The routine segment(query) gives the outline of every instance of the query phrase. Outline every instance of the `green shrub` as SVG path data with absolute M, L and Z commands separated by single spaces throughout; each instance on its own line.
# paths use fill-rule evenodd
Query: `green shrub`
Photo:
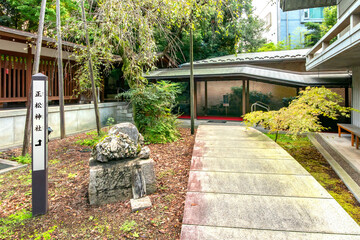
M 177 116 L 171 113 L 176 103 L 176 97 L 180 90 L 179 84 L 165 81 L 161 81 L 157 83 L 151 83 L 145 86 L 138 87 L 118 95 L 118 97 L 124 96 L 130 99 L 134 109 L 134 120 L 138 129 L 143 135 L 146 141 L 153 143 L 163 143 L 175 141 L 180 137 L 176 124 Z
M 24 164 L 31 164 L 32 160 L 31 156 L 30 154 L 26 154 L 25 156 L 12 157 L 11 159 L 19 163 Z
M 116 120 L 112 117 L 110 117 L 107 119 L 106 126 L 110 126 L 114 125 L 115 121 Z
M 92 131 L 85 134 L 92 137 L 89 139 L 80 139 L 75 143 L 84 146 L 88 146 L 92 147 L 96 145 L 105 135 L 105 133 L 104 132 L 100 132 L 100 136 L 98 136 L 96 131 Z

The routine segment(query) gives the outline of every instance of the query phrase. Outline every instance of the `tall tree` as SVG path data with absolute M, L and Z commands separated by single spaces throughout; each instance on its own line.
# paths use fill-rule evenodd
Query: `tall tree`
M 34 56 L 34 60 L 32 74 L 37 74 L 39 71 L 40 58 L 41 54 L 42 42 L 43 35 L 44 21 L 45 16 L 46 0 L 42 0 L 41 5 L 38 31 L 36 45 L 36 51 Z M 31 112 L 32 100 L 31 96 L 32 92 L 32 84 L 31 82 L 27 100 L 27 109 L 25 123 L 24 135 L 23 142 L 22 155 L 25 156 L 29 149 L 30 139 L 30 130 L 32 121 L 31 120 Z
M 306 35 L 306 38 L 307 46 L 312 46 L 316 44 L 336 23 L 337 21 L 337 6 L 330 6 L 332 7 L 328 7 L 324 8 L 324 18 L 322 22 L 323 23 L 312 23 L 314 22 L 305 23 L 305 25 L 310 32 L 310 33 Z

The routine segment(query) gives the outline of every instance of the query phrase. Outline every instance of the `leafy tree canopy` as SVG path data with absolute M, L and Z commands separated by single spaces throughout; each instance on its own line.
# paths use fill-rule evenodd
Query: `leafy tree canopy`
M 194 33 L 194 60 L 197 60 L 232 54 L 239 52 L 254 52 L 266 41 L 260 36 L 263 29 L 263 23 L 257 17 L 253 15 L 252 0 L 243 0 L 239 1 L 231 0 L 229 1 L 224 1 L 224 4 L 219 6 L 217 10 L 205 5 L 201 9 L 197 9 L 195 25 L 196 29 Z M 163 38 L 156 30 L 155 37 L 159 51 L 169 54 L 177 59 L 181 63 L 189 61 L 190 39 L 187 24 L 173 25 L 171 31 L 173 37 L 180 41 L 173 41 L 174 39 Z
M 342 115 L 343 116 L 349 117 L 349 111 L 355 109 L 340 106 L 339 103 L 343 101 L 341 96 L 324 87 L 319 88 L 317 87 L 307 87 L 306 90 L 300 92 L 300 95 L 290 103 L 289 107 L 284 107 L 277 111 L 272 111 L 266 112 L 258 111 L 246 114 L 243 119 L 248 126 L 251 126 L 259 124 L 268 129 L 272 132 L 285 131 L 290 135 L 295 137 L 299 134 L 309 132 L 314 132 L 326 130 L 322 125 L 318 117 L 322 116 L 336 120 L 338 116 Z
M 0 25 L 25 31 L 36 32 L 38 28 L 39 17 L 40 13 L 41 4 L 41 0 L 0 0 Z M 45 29 L 54 29 L 56 20 L 56 0 L 48 0 L 47 2 L 45 18 Z M 61 15 L 63 21 L 70 17 L 72 11 L 78 8 L 77 2 L 73 0 L 61 0 Z
M 261 22 L 252 16 L 251 0 L 185 0 L 181 1 L 175 0 L 144 0 L 140 1 L 126 0 L 121 1 L 115 0 L 102 0 L 96 2 L 96 6 L 88 9 L 88 19 L 90 36 L 92 44 L 91 53 L 97 70 L 110 68 L 116 55 L 121 57 L 124 75 L 131 87 L 143 85 L 146 81 L 142 76 L 143 71 L 151 69 L 159 56 L 158 52 L 177 57 L 184 55 L 187 60 L 189 44 L 189 27 L 193 28 L 195 33 L 195 52 L 198 58 L 203 58 L 225 54 L 234 53 L 238 50 L 245 51 L 253 51 L 260 45 L 261 41 L 258 37 L 261 26 Z M 84 35 L 80 11 L 74 11 L 63 32 L 66 33 L 66 40 L 84 43 Z M 88 78 L 85 63 L 87 58 L 86 49 L 79 49 L 76 55 L 78 60 L 82 65 L 78 77 L 81 81 L 86 82 Z

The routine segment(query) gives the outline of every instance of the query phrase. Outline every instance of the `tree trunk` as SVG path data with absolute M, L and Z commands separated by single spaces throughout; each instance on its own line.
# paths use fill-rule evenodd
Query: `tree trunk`
M 60 137 L 62 140 L 65 136 L 65 127 L 64 98 L 64 90 L 63 92 L 64 86 L 63 79 L 62 50 L 61 27 L 60 8 L 60 0 L 56 0 L 56 17 L 58 48 L 58 69 L 59 89 L 59 98 L 60 118 Z
M 33 73 L 31 74 L 37 74 L 39 71 L 39 65 L 41 52 L 42 42 L 43 33 L 44 21 L 46 5 L 46 0 L 42 0 L 41 8 L 40 13 L 39 24 L 37 37 L 36 48 L 36 52 L 34 58 Z M 29 90 L 27 98 L 27 110 L 25 122 L 24 136 L 23 141 L 22 155 L 25 156 L 29 151 L 31 124 L 31 109 L 32 101 L 31 97 L 32 89 L 32 85 L 31 83 Z M 27 69 L 27 71 L 31 71 L 31 69 Z
M 100 137 L 100 127 L 101 129 L 100 122 L 100 118 L 98 106 L 96 89 L 95 86 L 95 82 L 93 72 L 93 67 L 91 55 L 90 50 L 90 44 L 88 32 L 87 27 L 87 23 L 85 15 L 84 2 L 85 1 L 81 1 L 82 15 L 84 26 L 84 28 L 86 36 L 86 40 L 87 50 L 89 61 L 89 76 L 91 80 L 92 88 L 92 93 L 94 105 L 96 121 L 97 128 L 97 132 Z
M 275 142 L 277 142 L 278 137 L 278 133 L 280 132 L 276 131 Z

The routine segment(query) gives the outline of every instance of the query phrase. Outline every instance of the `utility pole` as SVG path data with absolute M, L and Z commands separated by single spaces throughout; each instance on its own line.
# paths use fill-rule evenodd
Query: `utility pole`
M 43 33 L 44 21 L 46 5 L 46 0 L 42 0 L 41 8 L 40 13 L 39 24 L 37 37 L 36 46 L 36 52 L 34 57 L 33 74 L 32 72 L 33 75 L 38 73 L 39 71 L 39 65 L 41 52 L 42 42 Z M 22 155 L 25 156 L 28 152 L 30 140 L 31 122 L 31 112 L 32 100 L 31 96 L 32 90 L 32 84 L 30 84 L 30 89 L 28 89 L 27 102 L 27 110 L 25 122 L 24 136 L 23 141 Z M 31 71 L 31 69 L 27 69 L 27 71 Z
M 193 70 L 194 72 L 193 59 L 193 31 L 192 20 L 192 16 L 190 16 L 190 106 L 191 124 L 191 133 L 193 136 L 194 132 L 194 91 L 194 75 Z
M 85 14 L 84 1 L 85 0 L 81 1 L 82 15 L 84 26 L 85 33 L 86 35 L 86 40 L 87 50 L 89 61 L 89 73 L 92 85 L 92 93 L 96 118 L 97 132 L 100 137 L 100 118 L 97 99 L 97 95 L 95 87 L 95 83 L 94 79 L 93 70 L 92 60 L 90 50 L 90 44 L 88 32 L 87 28 L 87 24 Z
M 65 125 L 64 98 L 64 87 L 63 78 L 62 49 L 61 26 L 60 9 L 60 0 L 56 0 L 56 20 L 57 30 L 58 50 L 58 69 L 59 89 L 59 95 L 60 125 L 60 137 L 62 140 L 65 136 Z

